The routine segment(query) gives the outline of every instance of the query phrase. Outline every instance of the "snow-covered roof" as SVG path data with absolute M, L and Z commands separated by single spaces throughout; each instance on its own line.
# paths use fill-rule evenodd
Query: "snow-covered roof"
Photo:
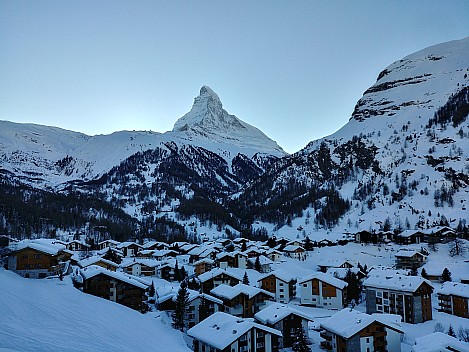
M 83 268 L 94 264 L 98 262 L 101 262 L 111 266 L 118 267 L 119 265 L 109 260 L 103 258 L 99 256 L 94 256 L 87 258 L 83 259 L 78 262 L 78 265 Z
M 269 265 L 273 264 L 273 261 L 263 255 L 261 255 L 257 258 L 259 258 L 259 262 L 261 266 L 264 265 Z M 254 258 L 248 258 L 248 261 L 252 264 L 256 263 L 257 257 Z
M 216 259 L 221 259 L 227 257 L 235 258 L 234 257 L 235 255 L 233 253 L 229 252 L 221 252 L 216 254 Z
M 452 295 L 460 297 L 469 298 L 469 284 L 466 284 L 454 282 L 444 282 L 441 287 L 437 292 L 438 294 L 447 295 Z
M 307 320 L 312 321 L 314 320 L 313 317 L 303 312 L 285 304 L 282 304 L 275 302 L 272 303 L 254 315 L 255 319 L 264 324 L 275 324 L 281 320 L 292 314 L 299 316 Z
M 260 293 L 264 293 L 264 294 L 273 298 L 275 297 L 274 294 L 259 288 L 240 283 L 232 287 L 228 285 L 223 284 L 216 287 L 209 292 L 219 297 L 224 298 L 230 300 L 236 297 L 241 294 L 246 295 L 250 299 Z
M 296 245 L 288 245 L 283 248 L 284 253 L 285 252 L 294 252 L 298 250 L 299 249 L 301 250 L 299 251 L 304 251 L 304 248 L 300 246 Z
M 135 242 L 127 241 L 128 242 L 123 242 L 118 244 L 117 247 L 119 249 L 120 249 L 134 245 L 138 247 L 143 248 L 141 245 Z
M 280 331 L 255 323 L 250 319 L 242 319 L 223 312 L 216 312 L 204 320 L 187 331 L 188 335 L 213 347 L 223 350 L 247 332 L 253 328 L 267 332 L 281 337 L 282 335 Z
M 65 250 L 65 246 L 58 244 L 47 243 L 46 241 L 37 242 L 35 241 L 23 241 L 16 244 L 15 251 L 19 251 L 28 248 L 33 249 L 40 252 L 52 255 L 57 255 L 60 251 L 64 251 Z
M 407 292 L 415 292 L 423 283 L 427 283 L 431 287 L 433 288 L 431 282 L 427 280 L 417 276 L 371 276 L 364 281 L 363 286 L 366 287 L 371 287 L 387 289 L 400 291 Z
M 332 267 L 327 269 L 326 274 L 331 275 L 334 277 L 341 279 L 345 278 L 346 275 L 349 270 L 354 274 L 358 274 L 361 273 L 364 277 L 365 275 L 364 273 L 360 271 L 360 269 L 356 267 L 348 268 L 336 268 Z
M 154 250 L 152 256 L 157 257 L 162 257 L 167 256 L 171 254 L 173 254 L 177 255 L 177 252 L 173 250 Z
M 414 235 L 422 234 L 422 231 L 418 230 L 405 230 L 398 234 L 397 235 L 397 236 L 402 237 L 410 237 Z
M 428 335 L 423 336 L 415 339 L 415 344 L 412 348 L 412 352 L 450 352 L 454 351 L 465 352 L 469 352 L 469 343 L 460 341 L 456 338 L 444 333 L 440 332 L 435 332 Z
M 106 269 L 96 265 L 92 265 L 80 270 L 81 274 L 85 280 L 101 274 L 111 277 L 120 281 L 128 283 L 132 285 L 143 289 L 147 289 L 150 284 L 140 278 L 131 275 L 125 274 L 122 272 L 115 272 L 107 270 Z
M 347 263 L 353 266 L 355 266 L 353 261 L 342 259 L 325 259 L 316 264 L 320 267 L 339 267 Z
M 393 317 L 392 320 L 384 315 L 371 315 L 351 309 L 345 308 L 332 316 L 320 324 L 321 327 L 329 331 L 346 339 L 350 338 L 371 324 L 376 321 L 386 326 L 402 333 L 404 332 L 397 326 L 395 322 L 400 321 L 401 317 L 399 316 Z
M 116 245 L 120 244 L 120 242 L 115 240 L 109 239 L 110 240 L 105 240 L 98 243 L 98 245 L 101 245 L 107 243 Z
M 334 276 L 324 273 L 320 272 L 316 272 L 312 274 L 302 278 L 298 281 L 298 284 L 302 284 L 308 281 L 310 281 L 314 279 L 317 279 L 330 285 L 340 289 L 344 289 L 348 285 L 346 282 L 334 277 Z
M 237 275 L 230 272 L 226 270 L 219 268 L 215 268 L 198 276 L 199 281 L 203 283 L 211 279 L 224 274 L 225 275 L 229 276 L 241 282 L 243 278 L 238 277 Z
M 284 282 L 288 283 L 291 281 L 296 279 L 296 276 L 295 276 L 291 273 L 281 269 L 278 269 L 271 272 L 265 274 L 259 277 L 257 281 L 258 282 L 272 275 Z
M 137 264 L 144 265 L 148 267 L 156 267 L 161 264 L 161 262 L 157 260 L 148 258 L 126 258 L 121 262 L 120 267 L 128 267 Z
M 400 249 L 395 255 L 395 257 L 411 258 L 412 257 L 416 255 L 427 258 L 427 256 L 415 250 Z
M 193 263 L 194 266 L 197 265 L 205 263 L 208 264 L 213 264 L 214 262 L 215 261 L 209 258 L 203 258 Z

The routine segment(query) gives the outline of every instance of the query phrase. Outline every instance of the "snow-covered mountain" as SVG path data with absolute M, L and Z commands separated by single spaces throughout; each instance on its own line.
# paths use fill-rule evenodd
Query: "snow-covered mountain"
M 243 191 L 234 203 L 236 208 L 244 209 L 255 220 L 266 223 L 274 223 L 286 233 L 291 232 L 287 228 L 300 228 L 307 234 L 323 226 L 338 230 L 387 229 L 423 227 L 448 220 L 453 227 L 467 220 L 469 173 L 469 124 L 467 118 L 469 111 L 469 37 L 429 47 L 393 63 L 380 73 L 376 83 L 366 91 L 357 104 L 350 120 L 342 129 L 330 136 L 311 142 L 306 148 L 277 162 L 271 169 Z M 252 207 L 253 200 L 259 197 L 265 200 L 261 207 Z
M 39 187 L 55 187 L 72 180 L 90 181 L 99 177 L 135 153 L 153 150 L 158 148 L 170 153 L 175 147 L 184 149 L 189 147 L 203 149 L 216 154 L 227 162 L 229 169 L 233 160 L 240 155 L 254 162 L 255 166 L 262 168 L 263 159 L 282 157 L 287 154 L 279 146 L 260 131 L 222 109 L 222 104 L 216 93 L 208 87 L 203 86 L 190 112 L 177 121 L 173 131 L 162 133 L 143 131 L 122 131 L 107 135 L 90 136 L 53 127 L 30 124 L 20 124 L 0 120 L 0 168 L 23 180 Z
M 67 196 L 87 194 L 86 208 L 94 209 L 86 214 L 96 219 L 118 219 L 127 226 L 133 226 L 130 220 L 112 211 L 118 209 L 137 221 L 141 230 L 146 233 L 169 233 L 167 220 L 183 226 L 175 232 L 181 235 L 190 223 L 193 234 L 198 226 L 205 230 L 215 224 L 219 233 L 225 229 L 247 231 L 264 227 L 268 231 L 290 236 L 309 235 L 312 239 L 318 229 L 323 228 L 339 232 L 375 229 L 391 230 L 429 226 L 448 223 L 454 227 L 467 221 L 469 174 L 469 38 L 433 46 L 408 56 L 390 65 L 380 73 L 376 83 L 366 91 L 358 102 L 348 123 L 333 135 L 311 142 L 307 147 L 290 156 L 259 130 L 226 113 L 216 93 L 204 86 L 190 111 L 175 123 L 173 131 L 163 133 L 123 131 L 107 136 L 88 136 L 51 127 L 0 122 L 0 182 L 9 187 L 9 196 L 18 191 L 17 185 L 27 185 Z M 0 216 L 0 226 L 16 218 L 12 210 L 8 218 Z M 32 199 L 29 191 L 18 196 L 24 199 Z M 41 194 L 39 205 L 47 199 Z

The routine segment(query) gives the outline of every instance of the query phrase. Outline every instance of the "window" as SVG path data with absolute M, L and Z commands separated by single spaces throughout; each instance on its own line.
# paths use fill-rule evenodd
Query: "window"
M 279 292 L 284 292 L 284 289 L 279 289 Z
M 262 342 L 258 342 L 256 345 L 257 348 L 263 348 L 264 347 L 264 343 Z
M 307 287 L 307 284 L 303 284 L 303 287 Z
M 258 331 L 257 333 L 257 337 L 263 337 L 264 336 L 264 332 L 262 331 Z
M 370 342 L 370 338 L 368 336 L 366 339 L 366 343 L 369 343 Z
M 383 295 L 382 291 L 376 291 L 376 296 L 378 297 L 382 297 Z
M 279 286 L 284 286 L 284 284 L 283 283 L 279 283 Z

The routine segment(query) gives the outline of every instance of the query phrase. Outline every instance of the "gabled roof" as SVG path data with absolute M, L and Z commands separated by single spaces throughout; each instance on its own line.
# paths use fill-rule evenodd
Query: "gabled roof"
M 209 258 L 203 258 L 193 263 L 194 266 L 197 265 L 205 263 L 206 264 L 213 264 L 214 262 L 215 261 Z
M 362 272 L 361 272 L 359 268 L 355 267 L 351 267 L 353 268 L 328 268 L 326 272 L 326 274 L 331 275 L 336 278 L 341 279 L 345 278 L 346 275 L 349 270 L 355 275 L 360 274 L 364 277 L 367 276 Z
M 16 247 L 12 247 L 14 248 L 13 252 L 15 252 L 23 250 L 28 248 L 44 253 L 55 256 L 56 255 L 60 252 L 65 250 L 65 246 L 57 244 L 48 243 L 45 241 L 38 242 L 34 241 L 23 241 L 16 244 Z
M 320 267 L 339 267 L 345 264 L 346 263 L 350 264 L 351 266 L 355 266 L 353 261 L 344 259 L 325 259 L 316 264 Z
M 262 293 L 270 297 L 275 298 L 274 294 L 259 288 L 240 283 L 232 287 L 228 285 L 223 284 L 216 287 L 210 291 L 214 295 L 226 299 L 231 300 L 236 297 L 242 294 L 246 295 L 250 299 L 259 294 Z
M 422 235 L 423 233 L 422 231 L 418 230 L 405 230 L 398 234 L 397 235 L 397 236 L 402 237 L 410 237 L 416 235 Z
M 440 332 L 434 332 L 434 333 L 420 337 L 415 339 L 415 344 L 412 348 L 412 352 L 452 352 L 456 351 L 461 352 L 469 352 L 469 343 L 460 341 L 456 338 L 444 333 Z
M 129 267 L 138 264 L 153 268 L 156 267 L 161 264 L 161 262 L 157 260 L 148 258 L 126 258 L 121 262 L 120 267 L 124 268 L 125 267 Z
M 344 289 L 348 285 L 346 282 L 334 277 L 334 276 L 320 272 L 317 272 L 302 278 L 298 282 L 298 284 L 302 284 L 308 281 L 310 281 L 314 279 L 317 279 L 330 285 L 340 289 Z
M 432 284 L 427 280 L 417 276 L 403 276 L 372 276 L 366 279 L 363 284 L 364 287 L 369 287 L 387 289 L 400 291 L 407 292 L 415 292 L 423 284 L 427 284 L 433 289 Z
M 332 316 L 320 324 L 322 328 L 327 330 L 346 339 L 348 339 L 355 335 L 373 323 L 377 322 L 403 334 L 403 332 L 397 322 L 401 322 L 401 317 L 393 314 L 383 314 L 371 315 L 347 308 L 345 308 Z
M 264 265 L 269 265 L 273 264 L 273 261 L 263 255 L 261 255 L 257 258 L 259 258 L 259 262 L 261 266 Z M 254 258 L 248 258 L 248 261 L 252 264 L 256 263 L 257 257 L 252 257 Z
M 274 276 L 280 280 L 287 283 L 296 279 L 296 277 L 292 274 L 289 272 L 285 271 L 281 269 L 278 269 L 271 272 L 265 274 L 259 277 L 257 281 L 258 282 L 268 277 L 273 276 Z
M 226 270 L 219 268 L 215 268 L 198 276 L 199 281 L 203 283 L 213 278 L 215 278 L 221 275 L 226 275 L 231 277 L 241 282 L 243 278 L 238 277 L 237 275 L 230 272 Z
M 395 255 L 395 257 L 410 258 L 416 255 L 421 257 L 426 258 L 427 256 L 415 250 L 400 249 Z
M 267 332 L 281 337 L 282 335 L 280 331 L 255 323 L 249 319 L 238 318 L 226 313 L 220 312 L 216 312 L 204 320 L 187 331 L 188 335 L 213 347 L 223 350 L 247 332 L 253 328 Z
M 109 239 L 110 240 L 105 240 L 98 243 L 98 245 L 105 244 L 103 243 L 108 243 L 116 245 L 120 244 L 122 242 L 119 242 L 115 240 Z
M 142 248 L 144 247 L 139 244 L 135 242 L 127 241 L 128 242 L 123 242 L 118 244 L 117 247 L 119 249 L 120 249 L 131 246 L 136 246 L 140 248 Z
M 296 245 L 288 245 L 283 248 L 284 253 L 285 252 L 294 252 L 298 250 L 299 248 L 301 251 L 305 251 L 303 247 Z
M 86 280 L 98 275 L 102 274 L 107 276 L 143 289 L 147 289 L 150 284 L 146 282 L 146 281 L 131 275 L 125 274 L 122 272 L 115 272 L 107 270 L 99 266 L 95 265 L 92 265 L 80 270 L 82 277 Z
M 300 317 L 307 320 L 312 321 L 314 320 L 313 317 L 307 314 L 288 305 L 274 302 L 257 313 L 255 314 L 254 318 L 263 324 L 267 324 L 272 325 L 277 323 L 292 314 Z
M 78 265 L 83 268 L 94 264 L 98 262 L 101 262 L 106 264 L 117 268 L 119 265 L 109 260 L 103 258 L 99 256 L 94 256 L 87 258 L 83 259 L 78 262 Z
M 454 282 L 444 282 L 441 287 L 437 292 L 438 294 L 447 295 L 451 295 L 460 297 L 469 298 L 469 284 L 466 284 Z

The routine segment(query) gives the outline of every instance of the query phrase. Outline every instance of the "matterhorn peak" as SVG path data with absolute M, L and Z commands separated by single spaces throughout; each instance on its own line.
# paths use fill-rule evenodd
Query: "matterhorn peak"
M 274 151 L 274 155 L 284 155 L 285 153 L 278 145 L 258 129 L 242 121 L 235 116 L 230 114 L 225 110 L 218 95 L 209 87 L 205 85 L 200 90 L 199 95 L 195 98 L 191 110 L 177 121 L 174 125 L 173 132 L 182 133 L 191 139 L 199 137 L 213 141 L 238 144 L 245 146 L 249 145 L 262 151 L 266 148 L 269 152 Z M 265 148 L 266 144 L 269 147 Z

